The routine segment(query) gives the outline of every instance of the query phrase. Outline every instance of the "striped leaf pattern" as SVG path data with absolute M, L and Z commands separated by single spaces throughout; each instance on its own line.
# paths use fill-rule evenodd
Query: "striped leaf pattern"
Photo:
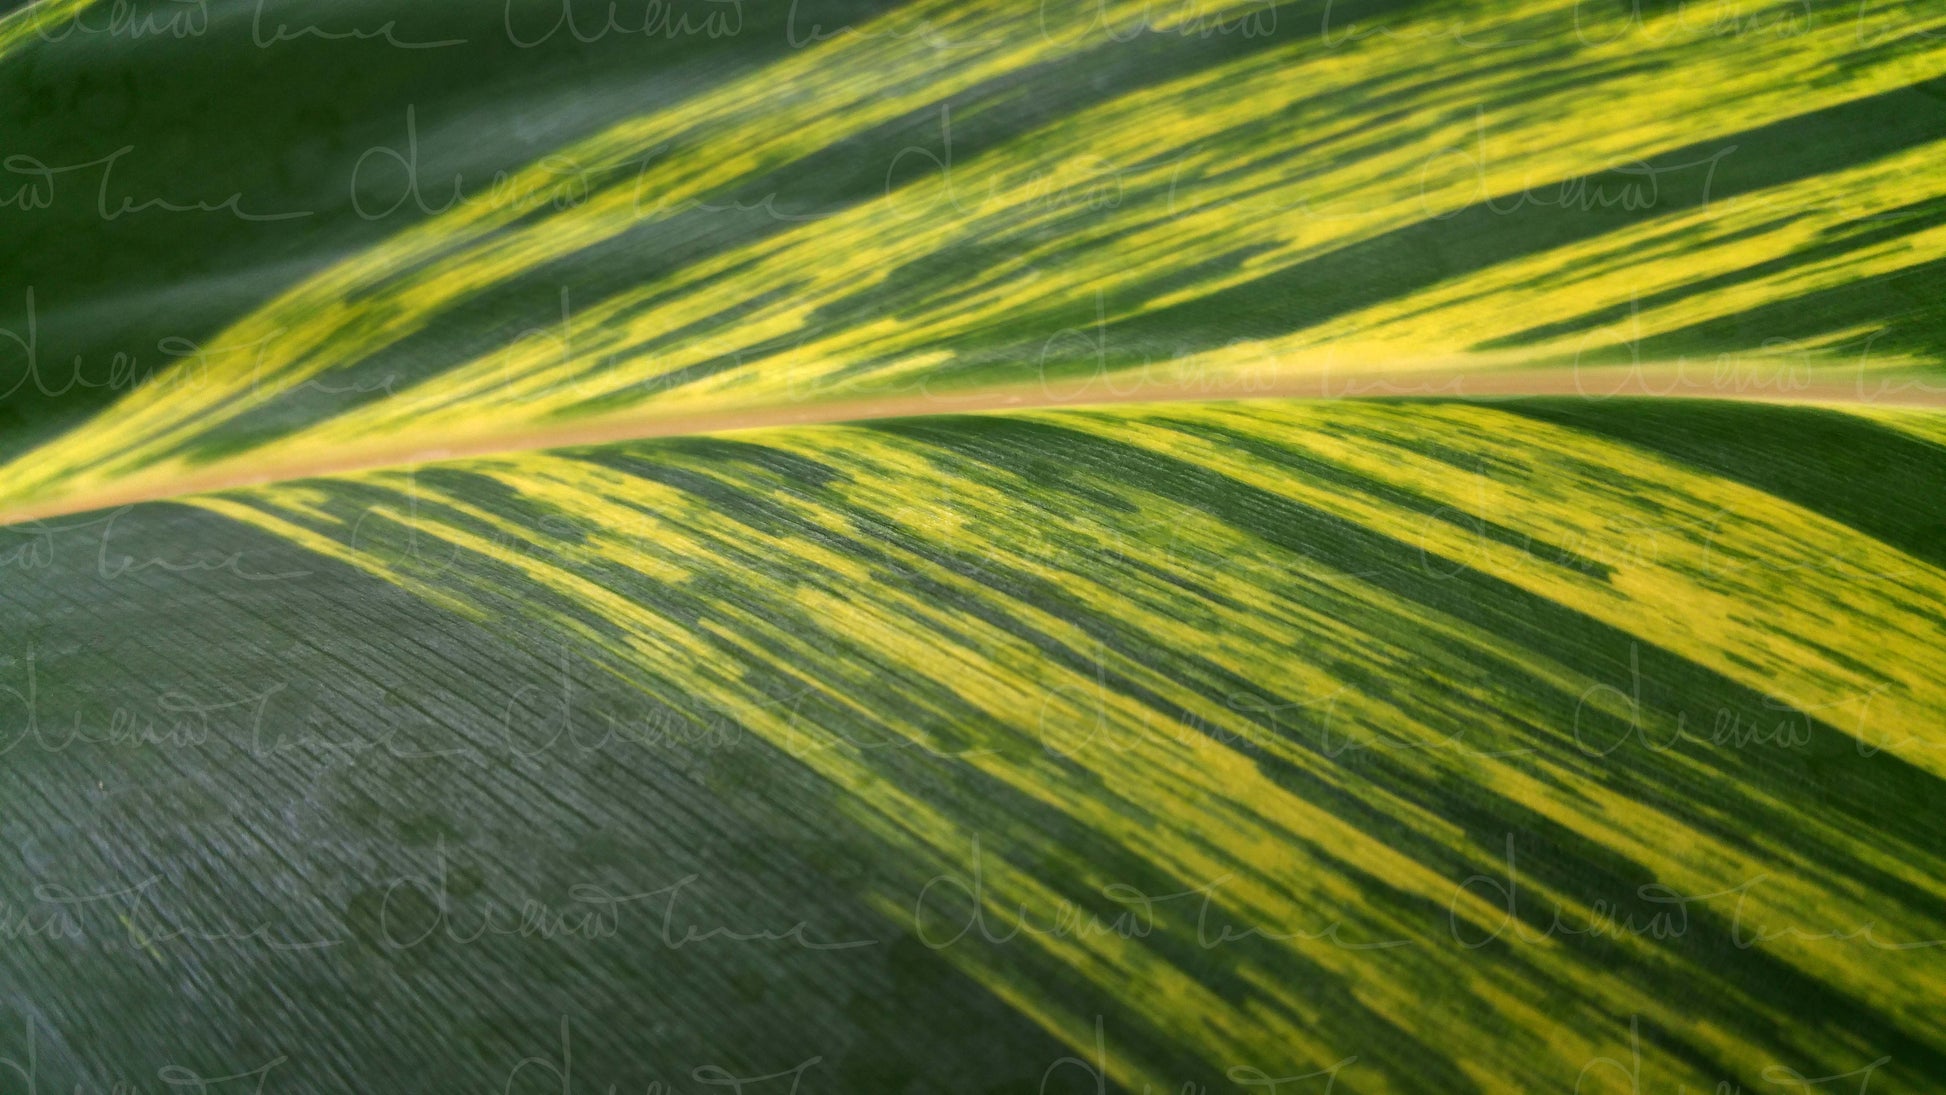
M 0 17 L 10 262 L 26 284 L 0 315 L 0 622 L 0 1090 L 1577 1092 L 1946 1091 L 1946 749 L 1946 429 L 1938 415 L 1946 18 L 1922 2 L 1598 4 L 1565 0 L 1153 3 L 508 4 L 409 10 L 264 0 L 155 9 L 43 0 Z M 226 72 L 260 80 L 260 101 L 226 105 L 212 90 Z

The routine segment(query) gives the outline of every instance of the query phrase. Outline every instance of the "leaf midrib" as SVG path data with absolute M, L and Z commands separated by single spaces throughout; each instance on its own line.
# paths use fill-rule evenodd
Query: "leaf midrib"
M 266 461 L 253 452 L 226 458 L 194 473 L 152 477 L 130 476 L 100 488 L 36 500 L 0 510 L 0 526 L 263 485 L 538 451 L 770 428 L 829 425 L 945 414 L 983 414 L 1120 405 L 1279 399 L 1497 400 L 1554 397 L 1656 399 L 1723 399 L 1752 402 L 1946 407 L 1946 390 L 1917 380 L 1802 378 L 1728 386 L 1675 365 L 1584 368 L 1490 369 L 1467 372 L 1449 369 L 1323 371 L 1253 382 L 1236 376 L 1199 384 L 1099 376 L 1058 392 L 1049 384 L 730 407 L 699 413 L 655 413 L 652 408 L 503 433 L 456 434 L 408 441 L 389 436 L 363 447 L 340 447 L 323 459 Z

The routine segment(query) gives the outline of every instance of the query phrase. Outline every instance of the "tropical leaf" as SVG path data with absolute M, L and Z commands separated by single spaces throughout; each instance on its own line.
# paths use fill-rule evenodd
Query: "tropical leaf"
M 1938 416 L 1946 21 L 1922 3 L 1602 6 L 1558 0 L 1197 5 L 903 3 L 427 6 L 211 2 L 160 8 L 39 2 L 0 18 L 9 269 L 0 482 L 0 836 L 0 1089 L 571 1091 L 1946 1091 L 1946 864 L 1938 841 L 1946 702 L 1946 430 Z

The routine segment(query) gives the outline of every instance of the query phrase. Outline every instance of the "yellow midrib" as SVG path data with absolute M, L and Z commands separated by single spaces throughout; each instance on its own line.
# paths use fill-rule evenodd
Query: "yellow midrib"
M 249 452 L 187 471 L 178 461 L 159 466 L 155 475 L 139 474 L 80 491 L 30 499 L 0 509 L 0 527 L 141 503 L 291 481 L 513 453 L 785 426 L 805 426 L 946 414 L 992 413 L 1062 407 L 1252 399 L 1433 398 L 1456 399 L 1507 399 L 1528 397 L 1639 398 L 1700 398 L 1854 406 L 1946 407 L 1946 388 L 1913 380 L 1780 378 L 1731 388 L 1678 366 L 1457 370 L 1420 365 L 1412 367 L 1317 371 L 1267 378 L 1225 377 L 1191 383 L 1106 376 L 1058 384 L 998 387 L 954 393 L 895 394 L 868 398 L 647 413 L 641 410 L 501 434 L 452 433 L 409 440 L 389 435 L 364 446 L 340 446 L 327 455 L 279 459 Z

